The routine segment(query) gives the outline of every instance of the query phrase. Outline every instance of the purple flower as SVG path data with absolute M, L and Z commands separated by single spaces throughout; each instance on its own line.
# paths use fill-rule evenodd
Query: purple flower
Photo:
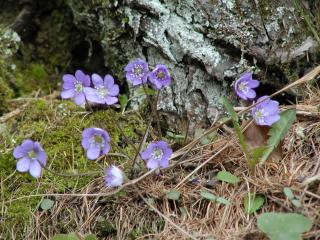
M 136 86 L 147 82 L 147 78 L 149 73 L 149 70 L 147 62 L 141 59 L 136 59 L 134 60 L 129 62 L 129 63 L 124 69 L 126 72 L 126 77 L 128 81 L 132 82 L 133 86 Z
M 108 153 L 110 149 L 110 144 L 109 146 L 110 139 L 109 135 L 105 130 L 98 128 L 86 128 L 82 133 L 82 145 L 85 150 L 86 150 L 87 158 L 90 160 L 94 160 L 98 158 L 100 156 Z
M 124 175 L 122 171 L 117 167 L 113 165 L 106 169 L 105 174 L 105 182 L 107 187 L 116 187 L 122 185 L 124 180 Z
M 117 102 L 118 102 L 118 100 L 117 96 L 119 93 L 119 87 L 118 85 L 114 83 L 114 78 L 110 75 L 106 75 L 103 80 L 102 77 L 97 74 L 93 74 L 92 76 L 92 80 L 94 87 L 95 88 L 85 88 L 85 92 L 86 98 L 90 101 L 95 103 L 111 105 Z
M 168 70 L 166 66 L 167 65 L 159 64 L 158 64 L 153 71 L 149 74 L 149 78 L 150 82 L 154 85 L 155 88 L 159 90 L 171 84 L 171 78 Z
M 70 74 L 67 74 L 63 75 L 63 90 L 61 93 L 61 97 L 64 99 L 73 98 L 75 103 L 78 105 L 83 105 L 85 102 L 85 95 L 84 90 L 85 92 L 85 87 L 89 87 L 90 85 L 90 76 L 85 74 L 80 70 L 77 70 L 74 76 Z
M 171 156 L 173 152 L 172 150 L 166 142 L 162 141 L 157 141 L 149 144 L 145 150 L 141 153 L 141 158 L 147 162 L 147 167 L 150 169 L 161 168 L 165 168 L 169 166 L 169 159 Z
M 253 89 L 253 88 L 257 88 L 259 85 L 259 81 L 257 80 L 252 79 L 252 73 L 245 73 L 240 76 L 240 77 L 235 83 L 234 88 L 237 95 L 241 98 L 245 100 L 252 99 L 256 97 L 256 93 Z
M 16 166 L 17 171 L 21 172 L 25 172 L 29 171 L 30 175 L 34 177 L 35 178 L 39 178 L 41 174 L 43 166 L 45 168 L 47 156 L 45 152 L 41 146 L 39 142 L 35 142 L 31 140 L 27 139 L 29 140 L 24 140 L 24 141 L 21 145 L 16 147 L 13 152 L 14 157 L 18 160 Z
M 270 126 L 274 123 L 278 121 L 280 119 L 280 115 L 279 102 L 272 100 L 271 100 L 269 96 L 263 96 L 258 99 L 257 102 L 259 102 L 252 110 L 252 115 L 257 125 L 265 125 Z

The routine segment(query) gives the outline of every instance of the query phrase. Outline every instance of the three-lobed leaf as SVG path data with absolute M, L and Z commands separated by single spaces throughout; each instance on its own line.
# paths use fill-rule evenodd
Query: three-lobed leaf
M 293 200 L 295 198 L 293 193 L 291 189 L 287 187 L 286 186 L 283 190 L 285 194 L 289 200 Z
M 219 171 L 217 175 L 217 179 L 222 181 L 230 183 L 235 184 L 241 181 L 240 180 L 240 179 L 231 173 L 227 171 Z
M 181 194 L 180 191 L 179 191 L 175 189 L 172 189 L 168 191 L 166 195 L 166 198 L 171 200 L 175 200 L 175 201 L 179 199 Z
M 201 197 L 208 200 L 213 201 L 215 201 L 217 198 L 215 195 L 203 190 L 201 192 Z
M 268 212 L 262 214 L 258 217 L 257 222 L 258 228 L 266 234 L 272 240 L 301 240 L 301 234 L 311 229 L 312 225 L 311 220 L 302 215 L 293 213 L 280 213 Z
M 209 193 L 208 191 L 202 190 L 201 193 L 201 197 L 207 200 L 216 202 L 226 205 L 230 204 L 230 202 L 226 199 L 222 197 L 218 197 L 213 194 Z
M 272 126 L 268 134 L 270 136 L 268 140 L 268 147 L 263 154 L 261 159 L 260 164 L 262 164 L 267 160 L 269 156 L 272 152 L 284 138 L 288 132 L 296 117 L 296 110 L 294 109 L 289 109 L 285 111 L 283 111 L 280 115 L 280 119 L 274 124 Z
M 48 210 L 52 208 L 54 204 L 54 201 L 50 199 L 46 198 L 47 199 L 43 199 L 40 205 L 41 209 L 44 210 Z
M 251 214 L 255 212 L 261 208 L 263 206 L 265 199 L 263 196 L 259 195 L 256 196 L 252 194 L 248 194 L 245 198 L 244 201 L 244 205 L 246 213 Z

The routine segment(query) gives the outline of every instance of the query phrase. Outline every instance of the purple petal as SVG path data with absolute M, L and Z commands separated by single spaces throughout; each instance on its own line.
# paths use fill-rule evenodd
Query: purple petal
M 117 96 L 119 93 L 119 86 L 116 84 L 113 85 L 108 88 L 109 94 L 111 96 Z
M 104 86 L 108 89 L 114 85 L 114 78 L 110 75 L 106 75 L 104 78 Z
M 112 165 L 112 166 L 107 169 L 106 172 L 106 178 L 105 176 L 106 185 L 109 187 L 116 187 L 122 185 L 123 181 L 123 172 L 117 167 Z
M 102 152 L 103 154 L 107 154 L 110 150 L 110 145 L 107 143 L 105 143 L 103 149 L 102 147 Z
M 29 170 L 30 162 L 31 162 L 29 158 L 28 157 L 24 157 L 17 161 L 16 166 L 17 171 L 21 172 L 25 172 Z
M 77 70 L 75 74 L 76 79 L 82 83 L 83 85 L 84 86 L 85 86 L 89 87 L 90 85 L 90 77 L 82 72 L 81 70 Z
M 73 83 L 72 83 L 67 82 L 63 83 L 63 90 L 75 89 L 75 84 Z
M 269 100 L 268 106 L 267 104 L 264 108 L 265 112 L 269 114 L 270 115 L 279 114 L 280 112 L 279 106 L 279 102 L 271 100 L 270 102 Z
M 96 89 L 90 88 L 91 87 L 86 87 L 85 86 L 84 91 L 85 96 L 89 102 L 96 103 L 103 103 L 100 98 L 99 98 L 97 94 Z
M 133 78 L 132 81 L 133 86 L 137 86 L 142 84 L 143 83 L 142 79 L 137 78 Z
M 264 118 L 265 122 L 268 126 L 270 126 L 276 122 L 280 119 L 280 116 L 278 115 L 272 115 L 274 116 L 269 116 Z
M 116 97 L 107 97 L 105 100 L 108 105 L 111 105 L 116 103 L 117 101 L 118 103 L 118 98 Z
M 136 79 L 132 73 L 131 72 L 127 72 L 126 75 L 126 79 L 131 82 L 134 83 L 132 82 L 136 81 Z
M 164 158 L 169 159 L 171 156 L 173 152 L 173 150 L 169 147 L 164 150 L 164 154 L 163 157 L 166 157 Z
M 76 104 L 81 106 L 81 105 L 85 103 L 85 97 L 84 93 L 79 93 L 75 96 L 74 100 Z
M 259 81 L 257 80 L 248 80 L 247 82 L 247 86 L 251 88 L 255 88 L 259 86 Z
M 29 171 L 30 175 L 34 177 L 34 178 L 38 178 L 40 177 L 42 168 L 41 167 L 39 163 L 40 162 L 33 160 L 35 161 L 31 161 L 30 164 Z
M 62 78 L 63 78 L 63 82 L 69 84 L 73 83 L 77 80 L 76 79 L 73 75 L 69 74 L 64 74 Z
M 163 157 L 160 162 L 160 166 L 161 168 L 165 168 L 169 166 L 169 159 L 167 157 Z
M 241 91 L 240 90 L 236 90 L 237 95 L 241 98 L 241 99 L 246 100 L 248 99 L 246 95 Z
M 102 129 L 101 130 L 101 134 L 105 141 L 108 142 L 110 141 L 110 137 L 107 131 L 106 131 Z
M 18 146 L 14 149 L 13 154 L 16 159 L 18 159 L 27 155 L 28 151 L 26 151 L 22 146 Z
M 94 146 L 95 147 L 91 147 L 87 149 L 87 157 L 89 160 L 93 160 L 97 159 L 100 155 L 100 151 L 101 151 L 100 147 Z
M 252 99 L 256 97 L 256 92 L 254 90 L 250 89 L 249 88 L 247 93 L 245 93 L 246 97 Z
M 74 89 L 75 84 L 76 80 L 74 76 L 70 74 L 67 74 L 63 76 L 63 81 L 64 81 L 63 85 L 63 89 L 65 90 L 70 89 Z
M 81 143 L 83 148 L 86 150 L 90 147 L 90 143 L 89 141 L 92 136 L 93 136 L 94 132 L 94 128 L 89 128 L 85 129 L 82 133 L 82 141 Z
M 124 69 L 126 72 L 132 71 L 132 70 L 134 66 L 135 65 L 131 62 L 127 65 L 126 66 Z
M 24 142 L 19 146 L 19 148 L 14 150 L 14 154 L 13 152 L 15 158 L 20 158 L 26 156 L 29 152 L 33 150 L 34 146 L 34 142 L 32 140 L 28 139 L 26 140 L 22 141 Z
M 151 155 L 154 150 L 154 149 L 156 146 L 156 144 L 154 143 L 150 143 L 144 151 L 140 153 L 141 157 L 143 160 L 147 160 Z
M 41 167 L 45 167 L 46 166 L 46 162 L 47 156 L 45 152 L 42 148 L 39 142 L 35 142 L 34 145 L 34 149 L 37 155 L 37 159 L 40 163 Z
M 96 87 L 103 86 L 103 80 L 100 75 L 96 74 L 92 74 L 92 81 L 94 86 Z
M 158 160 L 154 159 L 149 159 L 147 162 L 147 167 L 150 169 L 154 169 L 159 167 L 159 163 Z
M 258 106 L 262 106 L 269 103 L 270 99 L 270 97 L 266 95 L 261 97 L 256 101 L 258 102 L 257 106 L 260 105 Z
M 95 131 L 95 128 L 87 128 L 83 130 L 82 135 L 83 138 L 90 138 L 94 135 Z
M 243 81 L 247 81 L 252 79 L 252 73 L 242 73 L 244 74 L 240 75 L 239 80 Z
M 73 89 L 65 90 L 61 92 L 61 98 L 66 99 L 71 98 L 73 97 L 75 93 L 74 88 Z
M 162 140 L 155 142 L 155 143 L 159 148 L 164 149 L 168 148 L 168 144 L 164 141 L 160 141 Z

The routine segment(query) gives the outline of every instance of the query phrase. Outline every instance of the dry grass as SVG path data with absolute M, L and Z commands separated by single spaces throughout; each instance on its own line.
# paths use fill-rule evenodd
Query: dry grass
M 284 156 L 280 162 L 272 162 L 268 161 L 261 167 L 256 167 L 255 172 L 249 172 L 246 161 L 234 135 L 219 130 L 218 140 L 205 146 L 191 144 L 192 150 L 184 148 L 175 156 L 187 153 L 183 161 L 178 162 L 176 158 L 171 167 L 160 176 L 150 174 L 137 183 L 128 186 L 121 191 L 111 196 L 90 196 L 85 194 L 106 192 L 110 191 L 105 189 L 102 177 L 94 180 L 84 188 L 78 191 L 83 196 L 60 196 L 56 198 L 56 203 L 50 211 L 35 212 L 31 223 L 33 227 L 31 231 L 27 232 L 26 239 L 48 239 L 56 233 L 66 232 L 95 233 L 102 239 L 191 239 L 187 235 L 192 235 L 194 239 L 215 239 L 219 240 L 238 239 L 267 239 L 256 227 L 256 219 L 259 214 L 270 211 L 277 212 L 294 212 L 302 214 L 313 220 L 312 230 L 304 234 L 304 239 L 320 239 L 320 189 L 319 180 L 304 184 L 309 179 L 320 173 L 320 116 L 319 111 L 320 99 L 319 88 L 314 89 L 305 83 L 308 97 L 298 104 L 309 106 L 303 111 L 307 113 L 309 109 L 319 109 L 311 115 L 301 113 L 298 117 L 282 145 Z M 248 192 L 265 196 L 265 204 L 257 213 L 249 215 L 245 213 L 243 202 Z M 216 173 L 221 170 L 227 170 L 240 178 L 241 182 L 236 185 L 221 182 L 216 179 Z M 232 204 L 226 205 L 210 202 L 201 198 L 200 193 L 203 189 L 229 200 Z M 294 207 L 283 192 L 283 187 L 290 187 L 303 205 L 299 208 Z M 182 193 L 178 202 L 166 199 L 166 192 L 176 187 Z M 207 160 L 203 167 L 198 167 Z M 192 172 L 192 177 L 185 178 Z
M 258 214 L 269 211 L 282 212 L 295 212 L 300 213 L 313 220 L 313 227 L 311 231 L 303 235 L 307 239 L 320 239 L 320 188 L 319 181 L 315 181 L 305 186 L 304 181 L 320 172 L 320 124 L 319 117 L 303 117 L 298 118 L 284 142 L 282 148 L 285 154 L 282 162 L 268 162 L 262 167 L 257 167 L 254 173 L 249 172 L 242 151 L 233 135 L 220 134 L 219 139 L 215 142 L 190 152 L 184 162 L 175 165 L 161 176 L 151 175 L 136 184 L 111 197 L 59 197 L 55 206 L 50 212 L 36 212 L 33 219 L 34 231 L 29 233 L 30 238 L 47 239 L 54 233 L 64 231 L 77 231 L 82 233 L 97 232 L 102 239 L 190 239 L 184 233 L 178 230 L 174 225 L 167 221 L 169 219 L 197 239 L 266 239 L 258 230 L 256 226 L 256 218 Z M 243 199 L 249 192 L 265 196 L 266 201 L 263 207 L 256 214 L 248 215 L 244 212 Z M 215 176 L 216 172 L 224 168 L 242 179 L 241 183 L 234 185 L 216 181 Z M 222 196 L 230 201 L 231 205 L 221 205 L 201 199 L 200 189 L 205 189 L 218 196 Z M 283 187 L 290 187 L 302 204 L 302 208 L 296 208 L 288 201 L 283 192 Z M 101 178 L 95 180 L 83 189 L 80 193 L 96 193 L 105 188 Z M 166 199 L 165 195 L 168 190 L 178 186 L 181 193 L 180 200 L 176 202 Z M 223 147 L 222 151 L 186 181 L 181 181 L 200 164 L 212 156 Z M 320 98 L 318 94 L 313 94 L 302 103 L 309 106 L 319 106 Z M 166 219 L 162 218 L 146 204 L 140 195 L 165 215 Z M 305 136 L 297 134 L 302 129 Z

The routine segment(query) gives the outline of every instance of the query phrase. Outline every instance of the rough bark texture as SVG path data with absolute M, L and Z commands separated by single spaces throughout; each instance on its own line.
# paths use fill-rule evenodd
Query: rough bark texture
M 76 40 L 77 44 L 73 43 L 68 45 L 72 47 L 72 61 L 71 68 L 84 67 L 88 70 L 102 73 L 111 72 L 122 84 L 122 88 L 125 89 L 123 68 L 131 59 L 139 57 L 147 60 L 152 68 L 158 63 L 165 63 L 169 68 L 175 82 L 161 93 L 158 109 L 162 111 L 170 127 L 184 132 L 188 122 L 190 130 L 209 125 L 222 110 L 218 100 L 223 95 L 233 96 L 231 84 L 243 71 L 253 71 L 257 78 L 263 81 L 259 94 L 268 94 L 287 83 L 296 79 L 319 60 L 319 37 L 312 33 L 312 28 L 317 30 L 319 26 L 313 24 L 319 22 L 319 3 L 282 0 L 275 1 L 253 0 L 130 0 L 123 1 L 105 0 L 70 0 L 65 3 L 65 12 L 72 12 L 73 20 L 67 17 L 71 14 L 64 14 L 64 21 L 68 24 L 73 21 L 71 42 Z M 41 11 L 41 4 L 29 4 L 37 1 L 22 1 L 26 6 L 20 13 L 20 20 L 31 21 L 28 13 Z M 22 21 L 15 20 L 13 27 L 18 33 L 23 32 Z M 302 18 L 306 14 L 311 23 L 306 25 L 306 18 Z M 135 94 L 135 90 L 129 87 L 130 94 Z M 60 13 L 64 9 L 58 4 Z
M 245 71 L 255 71 L 257 77 L 275 88 L 279 88 L 289 81 L 297 78 L 305 68 L 305 64 L 296 68 L 292 69 L 292 63 L 302 58 L 306 53 L 315 52 L 317 44 L 293 2 L 283 0 L 274 1 L 198 0 L 171 1 L 148 0 L 101 2 L 93 7 L 84 3 L 86 1 L 73 1 L 69 3 L 74 15 L 75 24 L 101 44 L 103 51 L 106 66 L 120 73 L 122 67 L 131 59 L 137 57 L 146 59 L 152 67 L 161 62 L 168 65 L 173 76 L 174 84 L 161 93 L 161 99 L 158 105 L 158 109 L 165 113 L 168 122 L 175 123 L 186 120 L 190 121 L 190 130 L 197 126 L 210 124 L 221 109 L 218 100 L 222 95 L 231 95 L 231 82 Z M 269 93 L 266 88 L 263 93 Z M 174 127 L 178 124 L 168 124 Z

